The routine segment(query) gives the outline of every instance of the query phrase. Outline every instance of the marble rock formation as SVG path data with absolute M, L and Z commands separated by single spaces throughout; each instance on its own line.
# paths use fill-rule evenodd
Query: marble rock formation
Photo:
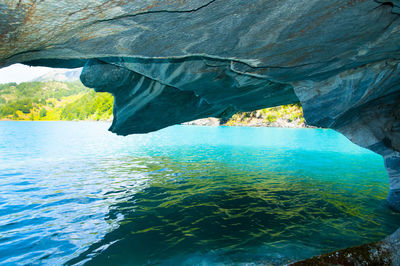
M 321 265 L 393 265 L 395 266 L 400 265 L 400 228 L 398 230 L 381 241 L 344 249 L 317 256 L 290 264 L 290 266 L 298 266 Z
M 210 116 L 227 117 L 237 111 L 245 111 L 301 101 L 308 123 L 337 130 L 359 145 L 383 155 L 390 179 L 389 204 L 400 212 L 400 67 L 400 1 L 362 0 L 256 0 L 252 1 L 238 0 L 223 1 L 219 0 L 149 0 L 127 1 L 105 0 L 88 1 L 74 0 L 68 1 L 0 0 L 0 68 L 15 63 L 55 67 L 84 67 L 81 77 L 82 83 L 99 91 L 110 91 L 115 97 L 113 123 L 110 130 L 121 135 L 154 131 L 170 125 Z

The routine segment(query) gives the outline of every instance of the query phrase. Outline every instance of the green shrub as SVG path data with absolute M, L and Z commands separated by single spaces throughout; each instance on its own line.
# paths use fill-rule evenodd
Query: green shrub
M 47 110 L 44 108 L 42 108 L 39 113 L 39 116 L 42 118 L 46 116 L 47 114 Z
M 268 114 L 270 115 L 267 115 L 266 120 L 271 123 L 276 121 L 277 120 L 277 116 L 272 114 Z

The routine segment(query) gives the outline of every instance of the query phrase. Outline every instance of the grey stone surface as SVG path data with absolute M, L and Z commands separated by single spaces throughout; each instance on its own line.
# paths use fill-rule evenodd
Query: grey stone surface
M 400 265 L 400 251 L 399 253 L 400 247 L 400 229 L 397 230 L 397 231 L 387 237 L 383 240 L 384 245 L 388 246 L 391 261 L 392 263 L 392 265 Z
M 325 265 L 391 265 L 395 266 L 400 265 L 400 228 L 398 230 L 381 241 L 373 243 L 364 244 L 359 246 L 347 248 L 329 253 L 312 257 L 312 258 L 290 264 L 292 266 Z
M 391 6 L 392 8 L 392 12 L 395 13 L 400 14 L 400 0 L 394 0 L 390 1 L 382 0 L 377 0 L 377 2 L 379 2 L 383 4 L 384 5 Z
M 194 58 L 170 62 L 170 61 L 117 58 L 101 60 L 89 60 L 82 72 L 81 79 L 86 86 L 93 87 L 98 91 L 107 91 L 113 93 L 115 97 L 114 108 L 114 122 L 111 130 L 118 134 L 125 135 L 135 133 L 144 133 L 175 124 L 211 116 L 223 118 L 228 117 L 239 110 L 248 111 L 281 104 L 294 103 L 298 101 L 292 87 L 286 84 L 271 82 L 261 78 L 239 74 L 230 70 L 230 62 L 200 58 Z M 173 115 L 164 116 L 176 109 Z M 177 92 L 174 96 L 169 94 L 173 91 Z M 165 100 L 163 95 L 169 95 Z
M 400 211 L 400 189 L 392 189 L 389 191 L 388 200 L 388 201 L 395 210 Z
M 114 121 L 110 130 L 123 135 L 153 131 L 166 126 L 209 116 L 225 117 L 238 110 L 245 111 L 301 101 L 308 124 L 336 129 L 357 144 L 375 151 L 384 157 L 390 180 L 389 204 L 399 211 L 398 196 L 400 169 L 400 107 L 400 21 L 399 17 L 400 1 L 348 0 L 256 0 L 252 1 L 238 0 L 185 0 L 175 1 L 149 0 L 127 1 L 105 0 L 82 1 L 78 0 L 64 1 L 0 0 L 0 67 L 19 62 L 34 65 L 69 67 L 85 66 L 81 78 L 85 84 L 99 91 L 109 91 L 115 95 Z

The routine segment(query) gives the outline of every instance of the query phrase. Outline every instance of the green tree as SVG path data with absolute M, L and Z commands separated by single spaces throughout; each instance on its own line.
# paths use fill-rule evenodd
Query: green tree
M 47 110 L 44 108 L 42 108 L 39 113 L 39 116 L 42 118 L 46 116 L 47 114 Z

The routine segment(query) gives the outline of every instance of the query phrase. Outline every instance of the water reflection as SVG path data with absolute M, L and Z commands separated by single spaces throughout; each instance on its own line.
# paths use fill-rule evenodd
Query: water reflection
M 166 157 L 159 157 L 145 160 L 130 162 L 131 167 L 126 167 L 127 173 L 131 173 L 140 169 L 141 176 L 134 178 L 124 190 L 126 197 L 110 207 L 105 219 L 111 223 L 120 217 L 117 228 L 109 232 L 98 242 L 90 246 L 88 250 L 68 263 L 109 264 L 169 264 L 265 262 L 281 264 L 292 260 L 304 258 L 320 253 L 384 237 L 386 232 L 382 228 L 382 221 L 391 214 L 380 195 L 365 202 L 361 193 L 364 188 L 350 191 L 346 187 L 330 192 L 326 183 L 313 180 L 300 180 L 293 177 L 266 171 L 262 172 L 253 172 L 215 161 L 177 162 Z M 113 166 L 108 165 L 101 170 L 112 170 Z M 120 191 L 110 192 L 106 194 L 120 193 Z M 347 198 L 352 197 L 351 203 Z
M 106 132 L 108 125 L 100 123 L 26 122 L 0 122 L 0 264 L 44 264 L 51 265 L 83 263 L 94 264 L 180 264 L 258 262 L 279 264 L 288 260 L 307 257 L 334 249 L 378 240 L 398 228 L 400 216 L 390 211 L 385 202 L 388 186 L 382 158 L 353 145 L 344 137 L 330 130 L 299 130 L 264 128 L 188 127 L 179 126 L 148 134 L 121 138 Z

